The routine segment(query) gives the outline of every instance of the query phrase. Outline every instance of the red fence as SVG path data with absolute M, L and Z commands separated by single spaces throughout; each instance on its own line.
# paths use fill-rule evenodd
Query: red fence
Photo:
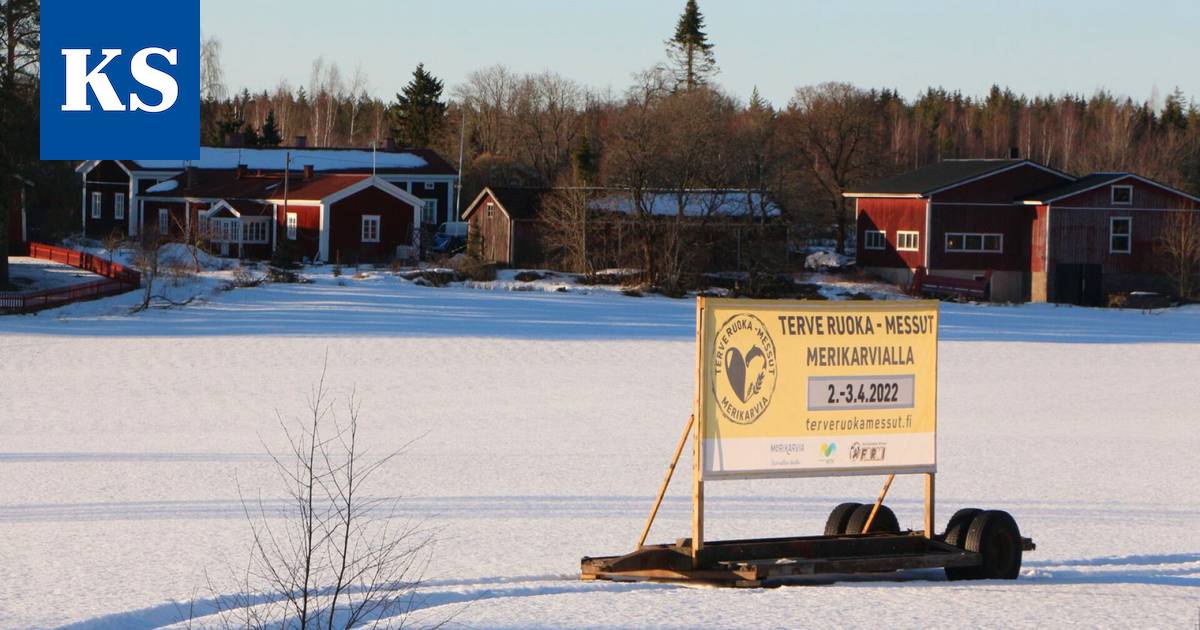
M 122 293 L 139 288 L 141 280 L 140 273 L 90 254 L 74 250 L 37 243 L 28 243 L 29 256 L 75 267 L 101 275 L 104 279 L 86 283 L 27 293 L 0 293 L 0 312 L 31 312 L 64 305 L 72 302 L 90 300 Z

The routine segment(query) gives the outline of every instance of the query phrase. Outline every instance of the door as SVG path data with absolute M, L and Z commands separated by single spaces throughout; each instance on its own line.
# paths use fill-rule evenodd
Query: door
M 1090 306 L 1101 305 L 1103 300 L 1102 279 L 1102 269 L 1100 264 L 1076 264 L 1058 263 L 1055 268 L 1055 287 L 1054 302 Z

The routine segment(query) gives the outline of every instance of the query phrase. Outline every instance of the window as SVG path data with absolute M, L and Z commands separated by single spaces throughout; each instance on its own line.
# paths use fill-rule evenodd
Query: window
M 260 244 L 264 244 L 268 242 L 268 221 L 264 219 L 249 219 L 242 221 L 241 232 L 243 243 Z
M 886 243 L 886 232 L 882 231 L 866 230 L 864 238 L 865 242 L 864 245 L 865 249 L 872 250 L 881 250 L 885 249 Z
M 296 240 L 297 236 L 298 220 L 297 213 L 289 212 L 286 215 L 286 235 L 288 240 Z
M 438 205 L 437 200 L 423 200 L 422 217 L 422 222 L 429 224 L 437 222 L 437 211 Z
M 994 233 L 945 233 L 945 251 L 950 252 L 985 253 L 1001 253 L 1003 249 L 1003 235 Z
M 380 242 L 380 215 L 363 215 L 361 228 L 362 242 Z
M 1131 253 L 1131 233 L 1132 221 L 1131 217 L 1112 217 L 1110 220 L 1110 253 Z
M 165 235 L 169 234 L 169 228 L 170 216 L 169 209 L 165 208 L 160 208 L 158 212 L 158 231 L 160 235 Z
M 1133 189 L 1132 185 L 1115 185 L 1110 188 L 1111 202 L 1114 205 L 1132 205 L 1133 201 L 1132 199 Z
M 116 193 L 114 203 L 114 218 L 117 220 L 124 220 L 125 216 L 125 193 Z
M 236 241 L 237 227 L 238 219 L 222 218 L 220 219 L 214 219 L 216 226 L 215 232 L 216 236 L 216 240 L 223 242 L 232 242 Z
M 490 220 L 494 217 L 494 203 L 489 202 L 486 206 L 486 218 Z
M 435 182 L 426 181 L 424 182 L 423 183 L 423 187 L 425 191 L 433 190 L 435 187 Z
M 91 195 L 91 218 L 100 220 L 101 216 L 102 192 L 93 192 Z
M 919 249 L 920 237 L 919 233 L 914 231 L 898 231 L 896 249 L 902 251 L 916 251 Z

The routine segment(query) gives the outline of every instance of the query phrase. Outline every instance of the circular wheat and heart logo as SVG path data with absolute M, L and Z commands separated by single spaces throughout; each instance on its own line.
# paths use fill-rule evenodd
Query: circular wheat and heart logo
M 734 423 L 748 425 L 756 421 L 769 406 L 777 378 L 777 368 L 775 344 L 765 324 L 755 315 L 740 313 L 729 318 L 717 331 L 713 356 L 714 364 L 713 393 L 723 416 Z

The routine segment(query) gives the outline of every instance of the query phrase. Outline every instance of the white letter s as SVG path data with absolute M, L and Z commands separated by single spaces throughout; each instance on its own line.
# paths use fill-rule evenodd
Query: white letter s
M 131 73 L 134 79 L 143 85 L 159 92 L 162 96 L 160 104 L 152 106 L 143 102 L 135 92 L 130 94 L 130 111 L 162 112 L 173 106 L 178 98 L 178 84 L 172 76 L 149 65 L 147 60 L 150 55 L 159 55 L 166 59 L 172 66 L 177 65 L 177 49 L 166 50 L 159 48 L 147 48 L 136 53 L 131 62 Z

